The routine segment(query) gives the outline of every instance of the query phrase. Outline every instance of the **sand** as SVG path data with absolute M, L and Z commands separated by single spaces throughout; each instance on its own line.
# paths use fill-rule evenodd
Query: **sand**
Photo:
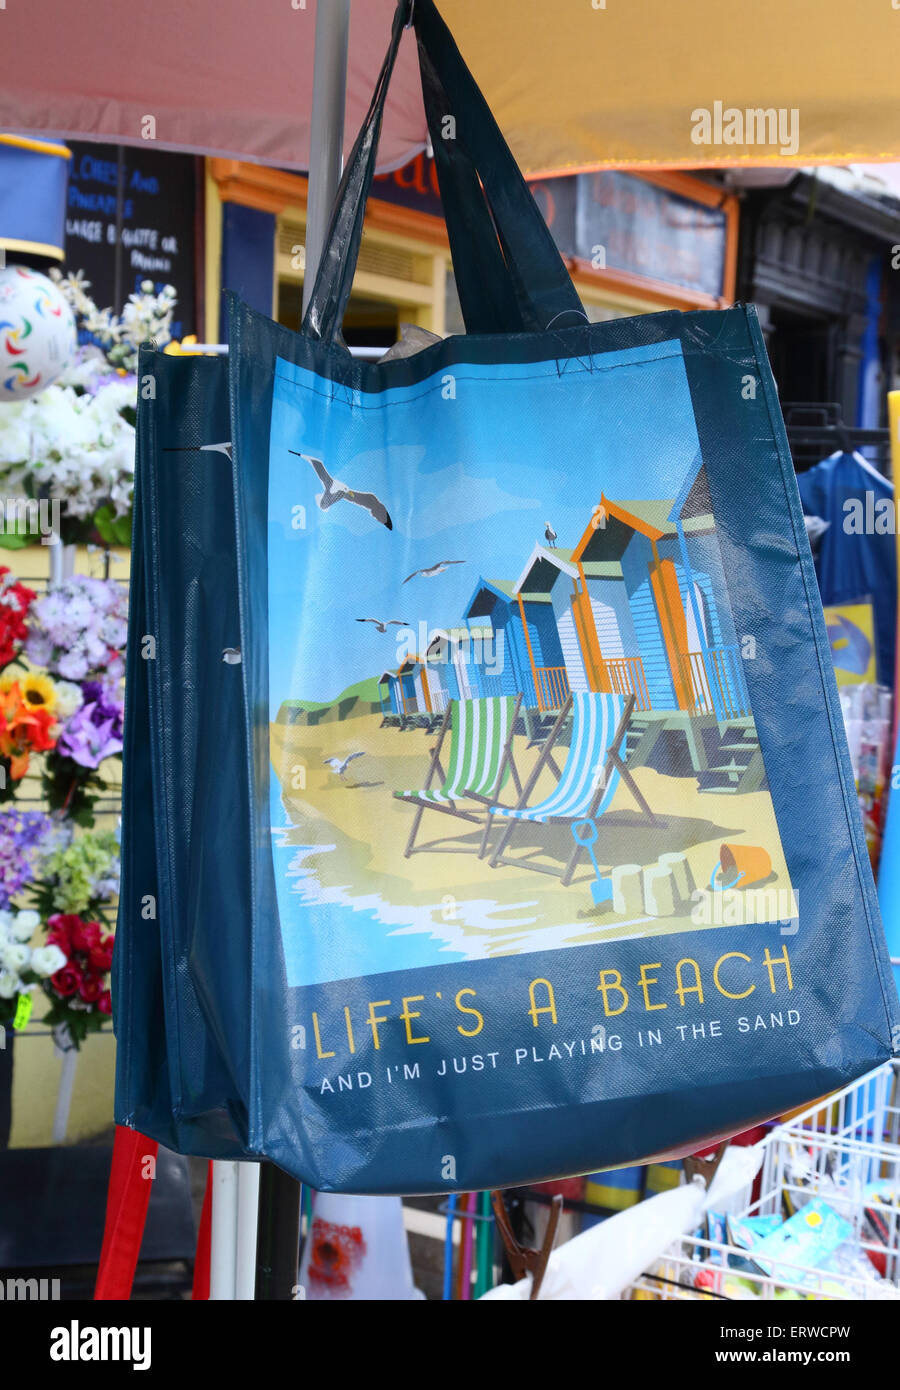
M 520 862 L 492 867 L 478 856 L 482 826 L 426 810 L 412 855 L 403 856 L 416 809 L 394 797 L 394 791 L 423 787 L 437 734 L 381 727 L 380 714 L 315 725 L 271 725 L 271 757 L 289 826 L 281 842 L 305 847 L 301 864 L 331 901 L 364 902 L 375 897 L 393 908 L 392 920 L 402 923 L 404 906 L 411 908 L 410 921 L 422 921 L 423 908 L 448 946 L 473 958 L 732 925 L 737 911 L 750 921 L 780 919 L 790 886 L 768 791 L 737 795 L 699 792 L 695 777 L 668 777 L 648 768 L 636 769 L 634 779 L 662 826 L 652 828 L 641 816 L 624 781 L 598 824 L 597 858 L 601 873 L 618 864 L 654 865 L 662 852 L 685 852 L 695 885 L 708 886 L 722 842 L 765 846 L 774 872 L 761 888 L 730 894 L 727 919 L 722 921 L 722 894 L 718 895 L 719 912 L 697 920 L 697 901 L 680 901 L 673 916 L 651 917 L 643 907 L 624 917 L 607 904 L 595 906 L 590 890 L 596 874 L 587 854 L 581 854 L 569 886 L 526 866 L 525 859 L 561 868 L 574 846 L 570 827 L 519 825 L 508 853 Z M 513 755 L 524 782 L 539 754 L 516 735 Z M 341 779 L 323 760 L 362 750 Z M 546 768 L 530 804 L 552 791 L 556 777 Z M 502 799 L 513 805 L 516 793 L 510 781 Z M 309 901 L 316 883 L 307 879 L 304 898 Z M 491 843 L 495 843 L 503 824 L 497 820 Z

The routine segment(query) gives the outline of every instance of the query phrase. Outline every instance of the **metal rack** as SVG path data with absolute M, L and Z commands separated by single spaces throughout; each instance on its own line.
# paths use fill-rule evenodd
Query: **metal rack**
M 781 407 L 796 472 L 803 472 L 837 450 L 851 453 L 856 450 L 865 450 L 867 459 L 886 477 L 891 477 L 890 432 L 888 428 L 860 428 L 848 426 L 843 422 L 840 405 L 836 403 L 800 402 L 782 402 Z
M 733 1206 L 735 1217 L 785 1215 L 799 1209 L 813 1196 L 819 1197 L 850 1225 L 860 1257 L 856 1267 L 838 1270 L 814 1267 L 784 1260 L 766 1261 L 767 1271 L 753 1265 L 751 1252 L 726 1242 L 707 1239 L 694 1232 L 679 1238 L 654 1265 L 633 1284 L 623 1297 L 656 1300 L 776 1299 L 787 1296 L 829 1300 L 900 1300 L 900 1061 L 895 1059 L 773 1129 L 759 1145 L 763 1158 L 757 1196 L 749 1187 Z M 867 1213 L 872 1207 L 871 1186 L 876 1181 L 892 1188 L 893 1204 L 879 1204 L 881 1237 L 875 1235 Z

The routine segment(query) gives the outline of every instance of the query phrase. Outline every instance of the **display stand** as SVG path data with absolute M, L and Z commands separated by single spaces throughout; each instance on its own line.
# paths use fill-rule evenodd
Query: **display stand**
M 890 430 L 886 428 L 867 428 L 846 426 L 841 417 L 841 407 L 836 403 L 800 402 L 782 402 L 782 412 L 796 472 L 804 471 L 836 451 L 851 453 L 865 449 L 870 452 L 877 451 L 877 459 L 869 459 L 886 477 L 890 475 Z

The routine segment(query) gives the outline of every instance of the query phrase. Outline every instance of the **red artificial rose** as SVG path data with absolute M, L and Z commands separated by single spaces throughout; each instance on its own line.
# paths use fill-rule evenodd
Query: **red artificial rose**
M 78 991 L 80 998 L 87 1003 L 95 1003 L 103 991 L 101 980 L 97 975 L 90 975 L 84 977 L 79 984 Z
M 112 1008 L 111 992 L 105 989 L 99 996 L 97 1000 L 97 1008 L 100 1013 L 107 1014 L 111 1014 Z
M 5 667 L 16 655 L 27 635 L 25 619 L 29 606 L 36 597 L 35 592 L 27 588 L 18 581 L 6 584 L 4 591 L 4 602 L 0 607 L 0 668 Z M 9 567 L 0 566 L 0 580 L 10 574 Z
M 100 945 L 102 934 L 100 924 L 96 922 L 83 922 L 80 918 L 76 918 L 77 925 L 72 928 L 72 945 L 75 950 L 87 952 Z
M 62 968 L 50 977 L 50 982 L 55 991 L 63 997 L 71 996 L 78 990 L 80 982 L 80 975 L 76 968 L 69 964 Z
M 89 968 L 100 975 L 104 975 L 109 972 L 112 962 L 112 942 L 108 940 L 90 950 L 88 957 Z
M 69 956 L 73 947 L 73 932 L 76 927 L 82 926 L 82 919 L 76 914 L 64 914 L 60 913 L 52 915 L 48 920 L 48 941 L 52 944 L 56 944 Z

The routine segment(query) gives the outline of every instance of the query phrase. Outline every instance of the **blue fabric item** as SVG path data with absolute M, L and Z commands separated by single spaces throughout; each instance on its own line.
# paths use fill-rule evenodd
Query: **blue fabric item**
M 573 699 L 573 719 L 569 752 L 558 785 L 548 797 L 537 804 L 514 810 L 497 804 L 491 811 L 498 816 L 542 823 L 553 818 L 576 819 L 591 812 L 594 797 L 606 768 L 606 758 L 616 733 L 623 709 L 622 696 L 609 694 L 577 693 Z M 593 816 L 600 816 L 612 802 L 619 782 L 618 770 L 611 766 L 599 803 L 593 809 Z
M 55 155 L 20 147 L 0 144 L 0 241 L 23 241 L 56 248 L 62 253 L 65 243 L 66 192 L 69 160 L 65 154 Z M 7 260 L 13 263 L 17 257 L 14 251 L 7 253 Z
M 888 796 L 888 807 L 883 835 L 881 856 L 879 861 L 878 894 L 890 956 L 892 961 L 895 984 L 900 990 L 900 796 L 896 789 L 896 770 L 900 765 L 900 732 L 898 737 L 894 752 L 892 772 L 892 789 Z
M 857 805 L 825 626 L 785 432 L 755 310 L 670 312 L 589 325 L 576 311 L 573 284 L 432 0 L 416 0 L 414 19 L 435 149 L 447 110 L 458 119 L 438 166 L 468 332 L 387 363 L 354 362 L 340 339 L 385 94 L 407 10 L 400 7 L 371 112 L 349 159 L 303 331 L 297 335 L 229 295 L 229 362 L 141 353 L 132 621 L 129 625 L 122 880 L 116 953 L 117 1119 L 186 1152 L 268 1158 L 321 1192 L 453 1193 L 539 1181 L 693 1151 L 842 1086 L 888 1059 L 900 1038 L 899 1010 Z M 609 738 L 592 735 L 586 712 L 630 710 L 617 779 L 586 856 L 567 825 L 488 820 L 492 798 L 469 786 L 464 816 L 396 798 L 396 790 L 443 783 L 447 700 L 519 698 L 508 750 L 511 782 L 540 806 L 562 777 L 567 810 L 584 809 L 570 767 L 592 784 Z M 479 577 L 510 604 L 498 625 L 472 592 Z M 403 716 L 383 706 L 380 677 L 403 672 Z M 718 863 L 741 887 L 706 891 Z M 519 627 L 514 658 L 505 647 L 512 603 Z M 513 827 L 517 849 L 507 857 L 490 849 Z M 593 898 L 598 873 L 614 892 Z M 469 729 L 486 742 L 489 720 Z
M 893 487 L 870 465 L 851 453 L 838 453 L 826 459 L 798 476 L 797 482 L 805 515 L 818 516 L 830 524 L 822 537 L 815 563 L 822 603 L 826 606 L 845 603 L 867 597 L 872 598 L 875 620 L 877 674 L 880 683 L 894 687 L 897 611 L 897 562 L 895 529 L 890 520 L 894 512 Z
M 221 272 L 222 285 L 236 293 L 248 304 L 264 313 L 271 312 L 275 262 L 276 219 L 274 214 L 229 201 L 223 205 Z M 221 340 L 227 342 L 228 323 L 224 319 L 220 326 Z

